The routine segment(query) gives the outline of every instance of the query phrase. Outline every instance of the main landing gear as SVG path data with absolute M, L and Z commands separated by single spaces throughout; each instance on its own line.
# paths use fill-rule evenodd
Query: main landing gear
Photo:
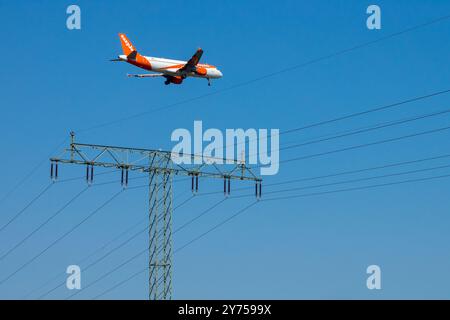
M 211 79 L 209 78 L 207 78 L 208 82 L 208 86 L 211 86 Z

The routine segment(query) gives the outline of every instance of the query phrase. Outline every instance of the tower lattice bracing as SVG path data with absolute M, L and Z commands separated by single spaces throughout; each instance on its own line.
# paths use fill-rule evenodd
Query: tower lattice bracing
M 138 172 L 148 175 L 148 217 L 149 221 L 148 236 L 149 240 L 148 253 L 149 276 L 148 280 L 149 290 L 149 300 L 166 300 L 172 298 L 172 273 L 173 269 L 172 258 L 173 253 L 172 236 L 173 186 L 174 176 L 186 176 L 191 178 L 192 193 L 198 192 L 199 184 L 199 177 L 219 179 L 223 179 L 224 195 L 230 195 L 230 180 L 240 180 L 253 181 L 255 185 L 255 194 L 258 199 L 261 195 L 261 179 L 252 173 L 243 161 L 220 159 L 227 160 L 225 165 L 216 165 L 211 157 L 199 164 L 179 164 L 173 160 L 181 155 L 167 151 L 102 145 L 76 143 L 72 132 L 70 147 L 64 150 L 60 156 L 51 158 L 51 178 L 55 180 L 58 178 L 58 164 L 73 164 L 86 166 L 86 182 L 93 183 L 94 177 L 94 167 L 112 168 L 119 172 L 122 187 L 127 189 L 129 182 L 129 172 Z M 204 156 L 188 155 L 194 160 Z

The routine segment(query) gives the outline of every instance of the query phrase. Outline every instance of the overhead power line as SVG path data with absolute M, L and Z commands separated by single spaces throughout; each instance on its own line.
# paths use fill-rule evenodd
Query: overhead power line
M 62 212 L 71 204 L 83 194 L 90 187 L 88 186 L 87 186 L 78 193 L 53 214 L 49 217 L 36 228 L 34 229 L 26 236 L 15 245 L 3 254 L 0 257 L 0 261 L 1 261 L 23 244 L 23 243 L 31 237 L 56 217 Z
M 428 118 L 445 115 L 450 113 L 450 109 L 445 109 L 438 111 L 424 114 L 412 117 L 405 118 L 398 120 L 383 122 L 373 125 L 361 128 L 347 130 L 334 134 L 329 134 L 310 140 L 299 143 L 292 144 L 288 144 L 277 149 L 272 150 L 275 151 L 280 151 L 297 148 L 305 146 L 338 139 L 369 132 L 386 128 L 403 124 Z M 254 153 L 249 155 L 249 157 L 256 156 L 258 155 L 258 153 Z
M 421 101 L 427 99 L 446 94 L 450 93 L 450 89 L 443 90 L 434 92 L 428 94 L 415 97 L 403 100 L 389 104 L 383 105 L 363 111 L 352 113 L 327 120 L 317 122 L 299 127 L 280 132 L 280 134 L 286 134 L 300 131 L 324 125 L 345 120 L 352 118 L 361 116 L 398 107 L 415 102 Z
M 96 300 L 101 297 L 112 291 L 122 285 L 130 281 L 136 277 L 146 272 L 148 268 L 144 268 L 135 273 L 134 273 L 129 277 L 123 280 L 111 287 L 99 294 L 94 297 L 93 300 Z
M 398 162 L 393 162 L 375 166 L 352 170 L 340 171 L 332 173 L 322 175 L 293 179 L 265 184 L 265 188 L 276 186 L 316 180 L 335 177 L 360 173 L 390 168 L 407 165 L 415 164 L 430 161 L 444 159 L 449 158 L 450 154 L 444 154 L 436 156 L 417 159 Z M 213 192 L 200 193 L 196 196 L 203 196 L 222 193 L 222 191 L 211 191 Z M 250 190 L 254 187 L 241 187 L 233 190 L 236 191 Z
M 353 191 L 370 189 L 375 188 L 390 186 L 411 183 L 420 182 L 441 179 L 450 178 L 450 173 L 445 175 L 441 175 L 429 177 L 422 178 L 412 179 L 401 181 L 387 183 L 377 184 L 365 186 L 357 187 L 328 191 L 311 193 L 286 196 L 264 199 L 264 201 L 284 200 L 297 198 L 315 196 L 324 195 L 338 193 Z
M 191 244 L 200 239 L 227 222 L 241 214 L 257 203 L 262 202 L 281 200 L 304 197 L 323 195 L 337 193 L 361 190 L 373 188 L 383 187 L 390 186 L 398 184 L 402 184 L 434 180 L 438 179 L 449 178 L 450 174 L 446 175 L 442 175 L 424 178 L 413 179 L 402 181 L 381 184 L 359 187 L 335 190 L 331 191 L 320 192 L 305 194 L 272 198 L 260 200 L 252 203 L 248 206 L 234 214 L 230 217 L 217 224 L 203 233 L 176 250 L 174 253 L 178 252 L 184 249 Z M 94 297 L 94 299 L 97 299 L 112 291 L 122 285 L 148 270 L 147 267 L 143 269 L 139 270 L 127 278 L 123 280 Z
M 344 171 L 337 172 L 329 174 L 303 178 L 287 180 L 288 181 L 277 182 L 266 184 L 265 183 L 265 187 L 269 187 L 300 182 L 309 181 L 327 178 L 340 176 L 344 175 L 360 173 L 377 170 L 407 165 L 419 163 L 436 160 L 448 158 L 450 157 L 450 154 L 445 154 L 437 156 L 418 159 L 391 163 L 359 169 Z
M 425 131 L 410 134 L 392 138 L 380 140 L 374 142 L 361 144 L 343 148 L 331 150 L 324 152 L 317 153 L 288 159 L 280 161 L 278 163 L 286 163 L 318 157 L 338 153 L 344 152 L 367 147 L 392 142 L 403 140 L 425 135 L 446 131 L 450 129 L 450 125 L 445 127 L 442 127 Z M 259 165 L 252 168 L 262 167 Z
M 35 234 L 56 217 L 62 212 L 83 193 L 90 187 L 94 187 L 108 185 L 119 182 L 115 180 L 111 181 L 89 185 L 78 194 L 74 197 L 62 207 L 49 217 L 20 241 L 6 252 L 0 256 L 0 262 L 19 247 L 27 240 Z M 85 177 L 80 177 L 78 178 L 71 178 L 56 182 L 58 183 L 82 179 Z M 175 180 L 174 183 L 175 183 L 186 179 Z M 107 174 L 112 172 L 105 172 L 102 174 Z M 135 177 L 134 179 L 143 178 L 141 177 Z M 49 185 L 52 186 L 55 182 L 54 182 Z M 134 178 L 130 178 L 131 181 Z M 97 176 L 101 174 L 100 172 Z
M 424 95 L 414 97 L 368 109 L 363 111 L 356 112 L 341 116 L 308 124 L 301 126 L 281 131 L 277 134 L 273 134 L 268 133 L 267 137 L 268 139 L 273 136 L 279 136 L 293 133 L 329 124 L 353 118 L 373 113 L 406 105 L 413 102 L 416 102 L 432 98 L 438 96 L 450 93 L 450 88 L 445 90 L 437 91 Z M 444 110 L 435 114 L 429 114 L 420 116 L 417 118 L 412 118 L 400 120 L 395 125 L 417 120 L 429 117 L 446 113 Z M 234 144 L 230 144 L 225 147 L 231 147 L 235 145 L 239 145 L 247 143 L 245 141 Z M 385 127 L 389 126 L 389 122 L 378 124 L 380 126 Z M 369 127 L 365 129 L 367 130 L 373 127 Z M 248 139 L 249 142 L 254 139 Z M 364 130 L 364 129 L 360 129 L 356 131 Z M 374 126 L 375 129 L 377 126 Z
M 14 271 L 0 281 L 0 285 L 2 285 L 11 278 L 41 256 L 51 248 L 70 234 L 74 231 L 89 219 L 91 218 L 104 207 L 111 202 L 120 194 L 127 189 L 121 189 L 118 193 L 114 194 L 111 198 L 106 201 L 82 220 L 69 230 L 52 242 L 40 252 L 27 261 Z
M 238 211 L 226 219 L 215 225 L 214 226 L 185 244 L 174 251 L 174 255 L 200 239 L 213 231 L 217 229 L 238 216 L 242 214 L 256 204 L 259 201 L 255 201 L 243 208 Z M 100 294 L 94 297 L 94 299 L 97 299 L 109 292 L 110 292 L 121 285 L 131 280 L 137 276 L 147 271 L 147 268 L 143 268 L 145 269 L 140 270 L 124 280 L 118 283 L 112 287 L 106 290 Z M 114 269 L 111 273 L 115 271 Z
M 350 132 L 344 133 L 329 137 L 325 138 L 314 139 L 306 142 L 295 144 L 279 148 L 279 151 L 291 149 L 301 147 L 318 143 L 337 139 L 355 135 L 369 132 L 382 129 L 399 125 L 415 121 L 433 117 L 438 116 L 445 115 L 450 113 L 450 109 L 447 109 L 439 111 L 425 114 L 401 120 L 395 121 L 383 122 L 369 128 L 359 129 Z
M 107 242 L 82 259 L 81 259 L 79 264 L 83 263 L 93 256 L 102 251 L 110 245 L 138 226 L 142 225 L 148 218 L 144 216 L 144 219 L 140 219 L 140 220 L 117 235 L 112 239 Z M 54 281 L 58 278 L 66 274 L 65 271 L 63 271 L 45 282 L 41 286 L 37 287 L 24 296 L 23 299 L 26 299 L 30 297 L 36 292 L 41 289 L 45 287 L 49 284 Z
M 127 239 L 116 246 L 83 268 L 83 272 L 88 270 L 102 261 L 113 253 L 120 249 L 145 232 L 150 228 L 148 224 L 146 227 L 140 230 L 129 237 Z M 37 298 L 41 299 L 53 292 L 57 289 L 65 284 L 65 280 L 60 283 L 44 293 Z M 194 198 L 194 196 L 192 196 L 187 199 L 175 207 L 174 206 L 174 210 L 179 208 Z M 145 187 L 148 185 L 138 186 L 135 188 Z M 161 203 L 164 199 L 160 199 Z M 148 220 L 147 216 L 144 220 Z
M 257 200 L 240 210 L 235 213 L 226 219 L 222 221 L 198 236 L 186 243 L 180 247 L 174 250 L 174 254 L 182 250 L 193 243 L 197 241 L 218 228 L 230 221 L 249 209 L 249 208 L 253 206 L 261 200 Z
M 406 171 L 387 174 L 360 178 L 340 181 L 322 184 L 312 185 L 285 189 L 270 191 L 266 191 L 265 195 L 280 193 L 285 193 L 294 191 L 310 189 L 327 187 L 328 186 L 333 186 L 337 185 L 353 183 L 385 178 L 412 174 L 444 169 L 446 168 L 450 168 L 450 165 L 442 165 L 438 166 L 420 169 Z M 254 195 L 240 195 L 236 196 L 233 196 L 233 198 L 241 198 L 253 196 Z
M 121 263 L 115 267 L 111 270 L 105 273 L 92 282 L 82 288 L 65 299 L 70 299 L 78 294 L 82 291 L 87 289 L 105 278 L 109 275 L 113 273 L 127 264 L 148 252 L 149 248 L 148 247 L 134 255 L 130 258 Z M 214 206 L 209 207 L 200 214 L 203 215 L 211 211 L 224 201 L 224 199 L 223 199 L 218 202 L 213 205 Z M 174 234 L 180 231 L 182 228 L 177 229 L 179 230 L 174 231 Z M 160 248 L 161 251 L 164 248 Z M 192 199 L 192 197 L 188 199 Z M 146 271 L 148 268 L 147 266 Z
M 215 205 L 204 211 L 198 215 L 191 219 L 186 222 L 179 227 L 175 229 L 174 233 L 176 233 L 184 229 L 191 224 L 199 219 L 203 216 L 208 213 L 216 207 L 218 206 L 228 199 L 229 198 L 225 198 L 223 199 L 215 204 Z
M 6 228 L 20 216 L 34 203 L 40 198 L 53 186 L 53 182 L 51 182 L 36 196 L 29 202 L 19 211 L 7 222 L 0 228 L 0 232 L 1 232 Z
M 30 177 L 34 175 L 39 168 L 42 167 L 43 164 L 47 162 L 48 157 L 61 147 L 67 141 L 67 137 L 51 151 L 50 155 L 41 161 L 28 173 L 1 198 L 0 203 L 1 204 L 27 181 Z

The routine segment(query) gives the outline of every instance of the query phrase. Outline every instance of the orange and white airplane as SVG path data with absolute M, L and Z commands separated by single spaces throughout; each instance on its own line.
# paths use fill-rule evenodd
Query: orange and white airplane
M 128 74 L 129 77 L 147 78 L 148 77 L 163 77 L 166 79 L 165 84 L 167 85 L 171 83 L 176 84 L 181 84 L 186 77 L 193 77 L 204 78 L 208 80 L 208 85 L 211 85 L 211 79 L 222 78 L 222 73 L 216 67 L 208 64 L 201 64 L 199 61 L 204 51 L 200 47 L 189 61 L 183 61 L 161 58 L 145 56 L 139 54 L 126 35 L 120 33 L 119 36 L 124 54 L 119 55 L 117 59 L 113 59 L 110 61 L 124 61 L 146 70 L 155 72 L 157 73 L 137 74 Z

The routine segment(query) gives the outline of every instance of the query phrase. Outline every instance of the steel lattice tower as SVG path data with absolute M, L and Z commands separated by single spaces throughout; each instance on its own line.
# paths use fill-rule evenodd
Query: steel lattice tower
M 151 170 L 149 180 L 149 276 L 149 299 L 162 300 L 171 299 L 172 287 L 172 279 L 171 275 L 172 271 L 172 209 L 173 211 L 172 173 L 169 169 L 161 172 L 157 170 Z
M 121 184 L 125 189 L 128 185 L 129 171 L 137 171 L 148 175 L 149 181 L 148 185 L 149 227 L 149 258 L 148 262 L 149 272 L 149 299 L 158 300 L 172 299 L 172 223 L 173 201 L 173 179 L 175 175 L 191 177 L 191 186 L 193 194 L 198 191 L 200 177 L 223 179 L 224 195 L 230 194 L 230 180 L 243 180 L 255 182 L 255 194 L 257 198 L 261 197 L 261 187 L 262 179 L 253 174 L 243 161 L 223 159 L 228 161 L 222 171 L 217 164 L 210 161 L 199 164 L 185 165 L 176 164 L 173 160 L 180 155 L 168 151 L 89 144 L 76 143 L 74 134 L 72 131 L 70 147 L 64 150 L 60 156 L 50 158 L 51 164 L 51 178 L 55 181 L 58 177 L 58 167 L 59 163 L 83 165 L 86 167 L 86 179 L 87 183 L 93 183 L 94 173 L 94 167 L 113 168 L 118 169 L 121 173 Z M 194 159 L 203 156 L 189 155 Z

